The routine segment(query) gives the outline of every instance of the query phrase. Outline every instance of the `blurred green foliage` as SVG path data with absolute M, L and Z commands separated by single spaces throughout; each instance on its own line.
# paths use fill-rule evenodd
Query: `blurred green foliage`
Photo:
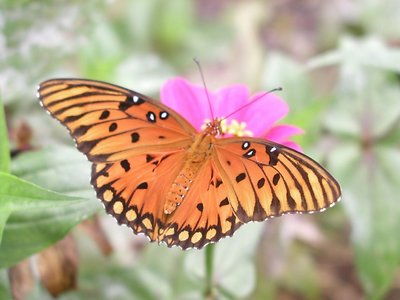
M 400 225 L 400 101 L 400 31 L 400 3 L 395 0 L 336 1 L 311 3 L 259 1 L 187 1 L 183 0 L 113 1 L 20 1 L 3 0 L 0 4 L 0 97 L 6 109 L 6 119 L 0 106 L 0 267 L 9 267 L 56 242 L 83 220 L 102 210 L 89 184 L 90 165 L 80 153 L 74 149 L 66 131 L 43 112 L 35 98 L 35 87 L 40 81 L 53 77 L 80 77 L 109 81 L 156 97 L 161 85 L 168 78 L 179 75 L 200 82 L 192 57 L 201 60 L 209 86 L 216 89 L 234 82 L 244 82 L 256 90 L 283 86 L 282 96 L 289 104 L 292 110 L 285 120 L 305 129 L 306 134 L 297 138 L 307 153 L 325 164 L 343 186 L 343 202 L 318 216 L 284 217 L 277 220 L 243 226 L 233 238 L 224 240 L 215 245 L 212 279 L 218 299 L 300 299 L 342 299 L 400 297 L 394 288 L 399 286 L 400 240 L 397 236 Z M 125 228 L 117 226 L 104 215 L 104 228 L 115 249 L 112 257 L 104 257 L 95 243 L 76 228 L 74 232 L 80 253 L 78 289 L 61 295 L 61 299 L 202 299 L 207 279 L 204 263 L 204 251 L 183 251 L 145 243 Z M 18 125 L 25 121 L 32 130 L 31 150 L 20 154 L 9 161 L 10 151 L 18 148 Z M 5 269 L 0 272 L 0 298 L 9 299 L 10 289 Z M 52 299 L 47 291 L 37 282 L 29 299 Z M 351 279 L 348 270 L 355 270 L 357 277 Z

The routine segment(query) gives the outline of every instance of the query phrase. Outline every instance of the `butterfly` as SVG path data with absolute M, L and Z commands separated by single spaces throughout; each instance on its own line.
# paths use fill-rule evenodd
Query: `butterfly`
M 165 105 L 137 92 L 104 82 L 80 79 L 54 79 L 43 82 L 37 89 L 41 105 L 55 118 L 67 127 L 79 150 L 84 153 L 92 164 L 91 183 L 107 211 L 121 224 L 126 224 L 137 234 L 144 234 L 152 241 L 162 242 L 169 246 L 179 246 L 184 249 L 199 248 L 233 234 L 243 224 L 252 221 L 260 221 L 290 213 L 309 213 L 325 210 L 340 199 L 341 191 L 338 182 L 319 164 L 305 155 L 285 146 L 261 138 L 243 137 L 217 138 L 221 132 L 220 119 L 211 120 L 202 132 L 198 132 L 187 120 Z

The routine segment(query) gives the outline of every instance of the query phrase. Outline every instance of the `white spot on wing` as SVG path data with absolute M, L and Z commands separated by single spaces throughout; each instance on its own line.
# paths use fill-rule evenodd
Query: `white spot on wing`
M 160 115 L 161 119 L 166 119 L 168 116 L 168 112 L 164 111 L 163 112 L 162 111 Z

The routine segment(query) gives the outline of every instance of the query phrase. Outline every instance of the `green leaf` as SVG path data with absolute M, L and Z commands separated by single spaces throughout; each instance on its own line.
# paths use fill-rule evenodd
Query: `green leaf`
M 98 201 L 94 201 L 81 198 L 67 196 L 50 191 L 8 174 L 0 173 L 0 211 L 10 211 L 10 215 L 6 222 L 3 232 L 3 236 L 0 247 L 0 267 L 8 267 L 29 256 L 49 246 L 64 237 L 74 226 L 90 216 L 98 209 L 99 205 Z
M 328 156 L 329 168 L 342 184 L 343 190 L 343 204 L 352 226 L 352 239 L 355 249 L 355 260 L 360 279 L 366 294 L 370 299 L 381 299 L 391 286 L 394 276 L 400 265 L 400 241 L 396 238 L 400 225 L 398 199 L 400 193 L 398 171 L 400 167 L 399 135 L 400 106 L 398 102 L 400 91 L 391 71 L 400 72 L 400 51 L 386 46 L 378 39 L 358 40 L 349 38 L 343 40 L 339 50 L 332 54 L 312 61 L 313 67 L 319 67 L 331 64 L 339 64 L 339 73 L 336 100 L 325 120 L 325 126 L 337 137 L 338 145 Z
M 0 299 L 12 299 L 10 292 L 9 286 L 8 282 L 9 282 L 7 274 L 7 270 L 0 270 Z
M 4 109 L 1 99 L 0 100 L 0 171 L 5 172 L 9 172 L 10 166 L 10 151 L 8 141 L 8 134 L 6 124 Z
M 158 47 L 168 54 L 174 54 L 180 47 L 184 46 L 184 42 L 194 18 L 193 7 L 193 2 L 182 0 L 171 0 L 167 2 L 158 0 L 153 18 L 158 21 L 153 23 L 151 27 L 153 36 Z M 178 18 L 175 16 L 181 16 Z
M 351 37 L 344 37 L 340 42 L 339 48 L 316 57 L 309 61 L 308 66 L 310 68 L 317 68 L 340 64 L 352 66 L 357 66 L 374 67 L 389 71 L 400 72 L 400 49 L 392 48 L 384 44 L 380 39 L 376 38 L 358 39 Z M 354 84 L 354 80 L 350 81 Z
M 41 186 L 47 189 L 72 196 L 77 196 L 92 199 L 96 199 L 95 194 L 93 189 L 90 185 L 90 178 L 91 166 L 83 154 L 82 154 L 75 148 L 61 145 L 52 146 L 35 151 L 26 152 L 21 154 L 14 159 L 12 163 L 12 173 L 17 176 Z
M 398 204 L 398 196 L 400 192 L 400 180 L 398 174 L 400 167 L 400 150 L 387 146 L 378 145 L 364 153 L 362 148 L 355 144 L 348 143 L 346 147 L 340 147 L 332 153 L 330 163 L 340 182 L 346 182 L 343 198 L 343 204 L 350 218 L 352 226 L 352 239 L 355 246 L 357 267 L 363 287 L 370 299 L 381 299 L 390 287 L 396 272 L 400 265 L 400 240 L 396 238 L 400 225 L 400 208 Z M 335 165 L 340 167 L 335 169 Z
M 9 207 L 4 207 L 0 206 L 0 246 L 1 244 L 2 238 L 4 229 L 7 221 L 11 213 L 11 209 L 7 208 Z
M 400 105 L 397 105 L 400 97 L 400 89 L 393 84 L 388 84 L 387 79 L 383 71 L 369 71 L 367 76 L 364 68 L 354 68 L 351 72 L 342 75 L 346 77 L 342 81 L 341 88 L 336 97 L 336 101 L 329 112 L 326 116 L 324 124 L 326 128 L 336 134 L 359 138 L 367 135 L 372 139 L 378 139 L 383 137 L 393 129 L 400 118 Z M 356 78 L 362 83 L 356 90 L 352 86 L 352 78 Z
M 110 299 L 110 293 L 112 289 L 112 299 L 174 299 L 170 297 L 171 293 L 171 289 L 167 281 L 168 277 L 162 277 L 153 270 L 146 269 L 135 266 L 124 267 L 126 266 L 119 266 L 107 264 L 107 262 L 104 262 L 97 266 L 93 266 L 80 275 L 79 281 L 80 289 L 66 295 L 63 299 L 86 299 L 90 300 L 105 299 Z
M 264 72 L 262 75 L 262 86 L 269 88 L 283 87 L 283 91 L 278 94 L 290 104 L 291 114 L 295 111 L 302 111 L 309 103 L 314 101 L 315 97 L 310 78 L 306 71 L 307 71 L 304 67 L 288 57 L 278 53 L 273 53 L 269 55 L 264 68 L 263 67 Z
M 316 97 L 315 89 L 312 84 L 311 77 L 306 68 L 288 57 L 277 53 L 272 53 L 267 59 L 262 77 L 262 86 L 269 88 L 281 86 L 284 90 L 276 94 L 281 97 L 289 104 L 290 110 L 288 114 L 282 121 L 285 123 L 293 124 L 303 129 L 306 134 L 297 136 L 294 139 L 304 147 L 307 147 L 315 143 L 315 140 L 319 138 L 320 124 L 323 117 L 323 112 L 327 106 L 327 101 Z

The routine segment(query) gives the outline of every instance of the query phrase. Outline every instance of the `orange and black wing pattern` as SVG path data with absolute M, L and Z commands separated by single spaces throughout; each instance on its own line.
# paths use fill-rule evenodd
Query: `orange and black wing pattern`
M 222 180 L 229 186 L 229 200 L 237 217 L 243 222 L 259 221 L 289 213 L 310 213 L 323 210 L 333 205 L 340 200 L 341 192 L 339 184 L 323 167 L 309 157 L 290 148 L 261 139 L 251 138 L 231 138 L 218 140 L 215 149 L 216 160 Z
M 171 150 L 181 147 L 189 146 L 196 131 L 184 118 L 164 105 L 136 92 L 121 87 L 98 81 L 75 79 L 54 79 L 43 82 L 38 88 L 38 95 L 41 105 L 55 118 L 68 128 L 77 145 L 78 149 L 84 153 L 90 161 L 99 163 L 117 161 L 136 155 L 145 153 L 149 150 Z
M 184 249 L 191 248 L 201 248 L 207 244 L 216 242 L 224 237 L 231 236 L 243 223 L 237 218 L 228 198 L 230 187 L 223 182 L 222 177 L 215 165 L 215 163 L 212 159 L 208 159 L 204 163 L 184 200 L 172 215 L 168 219 L 164 229 L 160 233 L 159 239 L 169 246 L 176 245 Z
M 43 82 L 38 89 L 39 98 L 42 106 L 55 118 L 67 127 L 79 150 L 83 152 L 93 164 L 91 182 L 96 191 L 98 197 L 103 203 L 106 209 L 119 223 L 128 225 L 135 233 L 144 234 L 154 241 L 159 241 L 159 233 L 168 221 L 163 211 L 166 195 L 182 166 L 185 160 L 187 148 L 191 145 L 193 137 L 196 133 L 195 129 L 184 119 L 167 107 L 141 94 L 113 85 L 97 81 L 74 79 L 56 79 Z

